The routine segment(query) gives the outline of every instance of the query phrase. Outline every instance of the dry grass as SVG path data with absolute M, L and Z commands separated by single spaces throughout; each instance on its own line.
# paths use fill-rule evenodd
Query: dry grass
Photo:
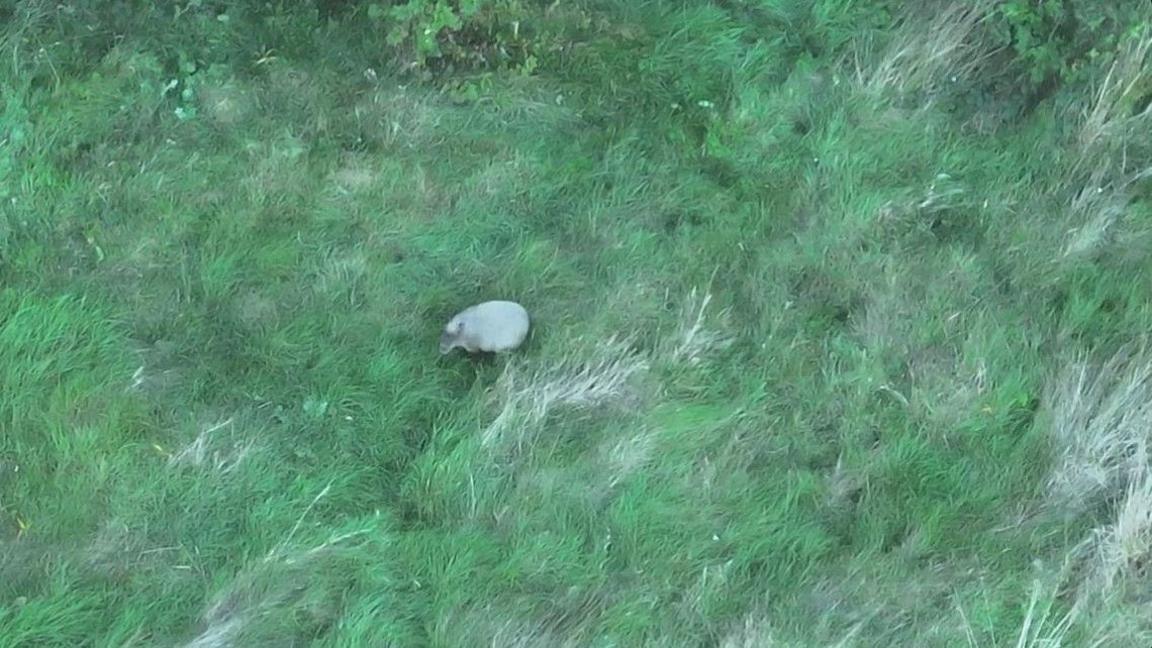
M 957 84 L 977 73 L 993 52 L 981 36 L 979 26 L 996 5 L 995 0 L 977 0 L 973 2 L 952 2 L 927 18 L 911 17 L 899 30 L 875 65 L 866 71 L 858 55 L 856 63 L 856 82 L 869 97 L 894 96 L 898 98 L 918 96 L 926 99 L 926 105 L 930 105 L 935 91 L 947 84 Z
M 1015 643 L 1016 648 L 1056 648 L 1063 646 L 1076 620 L 1075 611 L 1053 618 L 1054 596 L 1044 594 L 1044 584 L 1038 581 L 1034 585 L 1031 593 L 1027 610 Z
M 931 231 L 932 223 L 956 210 L 976 208 L 979 204 L 966 187 L 955 180 L 947 173 L 939 172 L 926 188 L 908 193 L 902 200 L 888 200 L 877 209 L 874 220 L 877 226 L 876 236 L 888 237 L 892 236 L 905 237 L 912 233 L 918 233 L 922 236 L 932 236 Z
M 1077 224 L 1068 230 L 1061 257 L 1066 259 L 1087 258 L 1095 257 L 1116 241 L 1118 230 L 1131 199 L 1129 189 L 1133 183 L 1147 175 L 1152 169 L 1148 169 L 1133 176 L 1116 181 L 1108 176 L 1111 170 L 1105 166 L 1095 169 L 1070 203 L 1067 210 L 1070 222 Z
M 245 188 L 252 203 L 261 205 L 274 204 L 286 198 L 300 199 L 305 196 L 311 181 L 306 160 L 307 144 L 302 138 L 288 134 L 271 141 L 248 143 L 246 152 L 252 164 L 252 170 L 249 176 L 241 181 L 241 185 Z
M 558 360 L 538 367 L 524 366 L 514 362 L 506 365 L 493 393 L 495 402 L 499 404 L 499 413 L 481 436 L 484 446 L 500 445 L 513 429 L 515 441 L 518 446 L 529 440 L 533 429 L 557 408 L 587 409 L 614 403 L 635 403 L 640 395 L 641 382 L 653 364 L 692 367 L 700 365 L 707 357 L 731 345 L 733 338 L 722 329 L 726 311 L 714 316 L 709 312 L 712 294 L 692 289 L 683 304 L 676 328 L 648 354 L 636 350 L 630 337 L 612 336 L 602 340 L 579 340 Z M 621 456 L 635 454 L 621 449 Z M 643 442 L 634 451 L 645 447 Z
M 275 622 L 269 623 L 267 618 L 277 615 L 286 615 L 296 621 L 307 621 L 311 617 L 322 617 L 334 611 L 320 608 L 304 597 L 307 590 L 299 585 L 302 580 L 312 580 L 315 587 L 324 587 L 320 580 L 339 571 L 341 555 L 339 550 L 350 547 L 349 541 L 373 531 L 371 524 L 340 533 L 332 533 L 324 542 L 303 549 L 294 541 L 304 522 L 318 502 L 328 495 L 331 488 L 330 484 L 317 494 L 300 515 L 291 530 L 261 559 L 253 562 L 239 573 L 213 600 L 200 616 L 204 630 L 186 644 L 184 648 L 220 648 L 253 644 L 274 645 L 278 643 L 281 630 Z M 334 599 L 338 593 L 334 590 L 330 594 Z
M 379 181 L 380 171 L 371 159 L 366 155 L 347 153 L 342 156 L 340 165 L 329 174 L 328 179 L 337 193 L 346 195 L 367 192 L 374 188 Z
M 1145 455 L 1141 460 L 1140 476 L 1133 478 L 1122 501 L 1117 508 L 1114 522 L 1096 530 L 1090 541 L 1093 557 L 1088 585 L 1087 594 L 1105 597 L 1122 589 L 1125 584 L 1135 577 L 1144 576 L 1145 567 L 1152 556 L 1152 475 Z M 1144 455 L 1147 449 L 1141 446 L 1139 454 Z
M 784 645 L 775 637 L 776 633 L 769 622 L 759 614 L 748 614 L 741 623 L 724 636 L 719 644 L 721 648 L 753 648 L 774 647 Z
M 710 292 L 701 293 L 694 287 L 687 297 L 682 308 L 677 329 L 666 345 L 664 353 L 672 363 L 694 366 L 700 364 L 706 357 L 731 345 L 732 337 L 724 332 L 728 311 L 723 310 L 714 316 L 708 311 L 713 297 Z M 710 322 L 711 318 L 717 321 Z
M 742 622 L 724 636 L 719 643 L 720 648 L 799 648 L 816 644 L 805 642 L 787 641 L 779 637 L 779 633 L 767 619 L 760 614 L 748 614 Z M 858 623 L 851 628 L 838 639 L 829 643 L 818 644 L 830 648 L 848 648 L 852 646 L 862 645 L 859 640 L 858 636 L 863 627 L 863 623 Z
M 537 166 L 531 158 L 519 153 L 514 153 L 491 160 L 486 166 L 477 170 L 469 180 L 479 200 L 489 200 L 514 197 L 516 193 L 528 190 L 534 182 L 539 182 Z
M 441 645 L 487 646 L 493 648 L 576 648 L 587 643 L 574 638 L 562 636 L 549 626 L 547 622 L 526 618 L 522 615 L 489 605 L 482 605 L 454 611 L 438 621 L 437 636 L 441 638 Z
M 1113 608 L 1136 581 L 1144 580 L 1146 567 L 1152 555 L 1152 465 L 1149 454 L 1149 441 L 1152 437 L 1152 356 L 1144 345 L 1128 345 L 1099 365 L 1080 357 L 1068 367 L 1049 396 L 1053 430 L 1059 456 L 1048 482 L 1051 503 L 1078 512 L 1099 503 L 1108 503 L 1111 520 L 1095 529 L 1069 553 L 1068 564 L 1076 568 L 1075 579 L 1064 579 L 1076 593 L 1072 615 Z M 1091 645 L 1132 645 L 1114 631 L 1110 618 L 1091 618 L 1092 626 L 1098 630 Z M 1071 621 L 1061 620 L 1054 628 L 1058 630 Z
M 249 120 L 255 113 L 257 109 L 252 91 L 233 78 L 223 82 L 207 84 L 199 89 L 199 100 L 207 115 L 217 124 L 232 127 Z
M 1110 247 L 1117 241 L 1135 186 L 1152 175 L 1152 167 L 1145 165 L 1143 156 L 1129 154 L 1132 143 L 1142 144 L 1152 126 L 1152 105 L 1140 107 L 1139 103 L 1152 83 L 1152 35 L 1143 35 L 1129 40 L 1120 50 L 1083 113 L 1076 149 L 1065 182 L 1071 187 L 1079 187 L 1068 206 L 1069 227 L 1062 257 L 1068 258 L 1094 257 Z
M 1053 504 L 1080 510 L 1103 497 L 1121 494 L 1147 469 L 1145 452 L 1152 429 L 1152 359 L 1144 347 L 1129 346 L 1122 349 L 1101 365 L 1095 366 L 1084 358 L 1073 362 L 1056 383 L 1048 398 L 1057 458 L 1054 470 L 1048 481 L 1049 496 Z
M 982 646 L 1013 646 L 1017 648 L 1058 648 L 1075 645 L 1094 648 L 1106 643 L 1106 636 L 1098 634 L 1087 643 L 1071 643 L 1085 624 L 1090 621 L 1080 606 L 1074 606 L 1068 611 L 1061 613 L 1059 599 L 1060 586 L 1064 581 L 1065 573 L 1038 577 L 1033 581 L 1027 605 L 1018 630 L 1012 636 L 998 638 L 993 631 L 981 628 L 961 601 L 956 600 L 956 611 L 960 633 L 969 648 L 978 648 Z M 956 619 L 949 618 L 944 621 L 946 635 L 955 629 Z
M 178 547 L 149 547 L 145 544 L 142 532 L 131 529 L 121 521 L 111 520 L 102 524 L 89 543 L 85 551 L 88 566 L 100 574 L 115 577 L 130 573 L 140 573 L 161 563 L 160 557 Z
M 241 438 L 235 433 L 233 417 L 222 422 L 203 428 L 190 443 L 170 456 L 168 462 L 169 466 L 188 466 L 204 469 L 219 475 L 226 475 L 237 469 L 251 453 L 255 445 L 253 440 Z
M 611 338 L 581 345 L 554 362 L 538 368 L 525 370 L 515 363 L 508 363 L 495 388 L 495 397 L 500 404 L 500 413 L 481 435 L 484 446 L 492 446 L 507 440 L 513 431 L 518 445 L 526 441 L 534 428 L 558 407 L 589 408 L 626 400 L 637 395 L 635 382 L 647 372 L 650 362 L 635 350 L 626 339 Z
M 602 461 L 608 476 L 605 482 L 606 488 L 611 489 L 642 469 L 651 462 L 655 448 L 655 435 L 648 431 L 643 431 L 635 435 L 619 439 L 613 439 L 602 448 Z
M 1128 140 L 1146 135 L 1152 115 L 1152 104 L 1134 111 L 1136 104 L 1152 83 L 1152 56 L 1152 34 L 1146 34 L 1129 40 L 1119 52 L 1099 86 L 1090 105 L 1085 109 L 1079 136 L 1079 154 L 1076 169 L 1121 166 L 1119 170 L 1122 174 L 1130 170 L 1124 168 L 1128 160 L 1124 155 L 1114 155 L 1118 148 L 1122 152 Z
M 315 289 L 321 294 L 330 295 L 350 290 L 360 283 L 370 270 L 369 260 L 367 255 L 359 249 L 344 250 L 340 249 L 333 249 L 328 251 L 315 270 Z
M 352 110 L 354 119 L 362 130 L 379 134 L 385 147 L 422 150 L 432 148 L 445 142 L 438 134 L 445 117 L 445 109 L 440 106 L 432 94 L 404 86 L 392 87 L 382 87 L 357 103 Z
M 237 617 L 213 623 L 211 619 L 206 619 L 208 626 L 203 632 L 192 640 L 184 644 L 184 648 L 229 648 L 236 645 L 238 636 L 245 627 L 246 619 L 242 617 Z

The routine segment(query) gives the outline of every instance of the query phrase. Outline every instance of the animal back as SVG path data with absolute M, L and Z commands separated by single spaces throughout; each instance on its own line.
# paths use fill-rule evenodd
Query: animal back
M 530 319 L 526 310 L 518 303 L 507 301 L 489 301 L 473 307 L 466 330 L 479 350 L 491 352 L 507 351 L 519 347 L 527 336 L 530 326 Z

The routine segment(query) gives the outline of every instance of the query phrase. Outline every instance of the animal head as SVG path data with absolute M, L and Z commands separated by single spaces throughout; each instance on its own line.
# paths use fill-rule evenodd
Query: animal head
M 464 322 L 462 318 L 456 317 L 451 320 L 446 326 L 440 337 L 439 347 L 441 354 L 447 354 L 453 349 L 461 344 L 460 338 L 464 330 Z

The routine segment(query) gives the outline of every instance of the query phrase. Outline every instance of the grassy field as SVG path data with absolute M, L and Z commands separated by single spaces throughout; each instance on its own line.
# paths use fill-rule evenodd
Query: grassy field
M 1152 181 L 1152 8 L 1147 3 L 831 0 L 480 2 L 413 1 L 414 19 L 384 3 L 47 1 L 0 4 L 0 646 L 517 646 L 722 646 L 1152 646 Z M 444 321 L 462 306 L 496 297 L 524 302 L 536 323 L 528 345 L 507 358 L 440 357 L 435 344 Z M 435 6 L 456 9 L 459 23 L 435 23 Z

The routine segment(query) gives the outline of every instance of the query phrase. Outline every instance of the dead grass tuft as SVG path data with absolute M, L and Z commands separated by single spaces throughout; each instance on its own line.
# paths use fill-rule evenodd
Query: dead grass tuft
M 1152 474 L 1147 463 L 1147 456 L 1142 456 L 1141 475 L 1132 479 L 1123 500 L 1117 508 L 1115 522 L 1096 530 L 1090 540 L 1093 556 L 1092 567 L 1089 573 L 1087 593 L 1105 596 L 1122 588 L 1124 584 L 1135 577 L 1146 576 L 1147 566 L 1152 555 Z M 1145 455 L 1147 449 L 1141 446 L 1138 454 Z
M 832 472 L 826 479 L 826 502 L 829 508 L 834 511 L 840 511 L 849 510 L 860 493 L 868 487 L 868 476 L 863 470 L 856 468 L 845 468 L 843 461 L 843 456 L 839 456 Z
M 1061 258 L 1066 259 L 1088 258 L 1094 259 L 1107 250 L 1113 248 L 1120 238 L 1120 229 L 1132 198 L 1132 190 L 1135 184 L 1152 176 L 1152 166 L 1143 169 L 1117 174 L 1117 170 L 1106 164 L 1093 170 L 1071 201 L 1067 209 L 1069 221 L 1075 225 L 1068 229 Z
M 187 648 L 212 648 L 245 645 L 279 645 L 279 624 L 267 622 L 270 617 L 286 615 L 298 622 L 332 623 L 336 612 L 335 608 L 317 607 L 316 601 L 335 600 L 342 583 L 326 581 L 324 576 L 339 572 L 341 550 L 349 547 L 349 541 L 369 533 L 372 529 L 368 526 L 341 533 L 334 533 L 326 540 L 314 546 L 302 548 L 294 541 L 304 522 L 318 502 L 330 492 L 330 485 L 322 489 L 303 511 L 288 534 L 261 559 L 250 564 L 214 599 L 201 615 L 204 631 L 183 646 Z M 322 596 L 316 597 L 316 590 L 324 591 Z M 268 635 L 261 641 L 260 634 Z
M 995 0 L 977 0 L 973 2 L 951 2 L 941 10 L 926 18 L 912 17 L 900 28 L 879 60 L 870 70 L 863 69 L 859 56 L 856 63 L 857 84 L 869 96 L 878 97 L 894 96 L 898 98 L 913 96 L 926 98 L 929 106 L 934 95 L 944 84 L 957 84 L 977 73 L 994 52 L 982 37 L 979 27 L 995 6 Z
M 437 134 L 443 131 L 444 108 L 440 106 L 433 96 L 404 86 L 382 89 L 356 104 L 353 109 L 353 116 L 361 130 L 378 134 L 385 146 L 419 151 L 444 143 L 444 139 Z
M 1076 567 L 1075 581 L 1069 583 L 1075 591 L 1075 610 L 1095 609 L 1122 599 L 1135 583 L 1146 584 L 1147 567 L 1152 557 L 1152 464 L 1149 453 L 1149 442 L 1152 437 L 1152 355 L 1145 345 L 1128 345 L 1097 366 L 1082 358 L 1071 364 L 1049 397 L 1053 431 L 1060 457 L 1049 480 L 1049 493 L 1054 502 L 1078 512 L 1098 503 L 1109 505 L 1111 521 L 1096 528 L 1069 555 L 1069 562 Z M 1108 645 L 1116 636 L 1102 623 L 1094 645 Z
M 437 633 L 442 645 L 457 645 L 490 646 L 494 648 L 572 648 L 587 645 L 587 641 L 564 635 L 579 635 L 584 629 L 580 627 L 572 628 L 564 634 L 555 630 L 556 623 L 547 619 L 531 619 L 522 614 L 499 608 L 489 604 L 450 611 L 438 624 Z M 585 619 L 567 620 L 579 626 Z
M 482 435 L 484 446 L 494 446 L 509 438 L 509 432 L 516 428 L 514 438 L 518 446 L 528 440 L 532 430 L 554 410 L 561 407 L 584 409 L 633 401 L 639 396 L 638 383 L 648 372 L 654 362 L 667 362 L 682 366 L 697 366 L 709 355 L 730 345 L 733 339 L 719 327 L 708 325 L 711 294 L 692 289 L 685 301 L 676 328 L 672 334 L 658 343 L 650 355 L 637 351 L 629 337 L 612 336 L 600 341 L 580 341 L 559 360 L 541 367 L 525 368 L 515 363 L 506 365 L 494 391 L 493 399 L 499 404 L 500 412 Z M 721 312 L 718 316 L 722 321 L 726 312 Z
M 164 549 L 147 549 L 140 534 L 132 530 L 121 521 L 113 520 L 104 523 L 89 543 L 85 551 L 86 565 L 105 577 L 115 578 L 142 571 L 146 567 L 159 562 L 158 557 L 164 553 Z
M 281 63 L 270 65 L 267 78 L 260 91 L 260 106 L 268 112 L 275 113 L 278 117 L 291 119 L 305 134 L 327 133 L 334 115 L 340 110 L 334 106 L 333 97 L 329 91 L 334 82 L 315 68 L 308 70 Z
M 247 624 L 247 619 L 239 617 L 229 619 L 220 623 L 211 624 L 198 636 L 184 645 L 184 648 L 231 648 L 238 645 L 237 639 Z
M 169 458 L 168 465 L 173 467 L 180 466 L 189 466 L 200 469 L 204 469 L 220 475 L 227 475 L 237 469 L 249 455 L 254 447 L 254 441 L 241 439 L 236 436 L 233 417 L 224 421 L 204 428 L 199 432 L 194 440 Z
M 1084 110 L 1073 161 L 1065 177 L 1065 185 L 1078 188 L 1067 208 L 1069 223 L 1062 258 L 1095 258 L 1118 242 L 1119 232 L 1130 203 L 1135 185 L 1152 176 L 1152 169 L 1144 155 L 1130 153 L 1133 143 L 1140 145 L 1146 141 L 1146 133 L 1152 130 L 1152 105 L 1140 107 L 1139 103 L 1152 84 L 1152 35 L 1144 34 L 1129 40 L 1121 47 L 1088 106 Z
M 1043 582 L 1036 581 L 1031 592 L 1029 603 L 1016 643 L 1017 648 L 1057 648 L 1063 645 L 1078 616 L 1076 608 L 1060 616 L 1053 619 L 1054 595 L 1045 595 Z
M 1009 641 L 1017 648 L 1059 648 L 1068 644 L 1069 635 L 1080 619 L 1080 610 L 1075 607 L 1061 615 L 1056 615 L 1057 599 L 1057 589 L 1039 578 L 1033 583 L 1027 608 L 1018 633 Z M 1004 645 L 992 635 L 988 643 L 984 643 L 981 638 L 985 633 L 974 627 L 970 616 L 958 599 L 956 605 L 962 628 L 967 644 L 971 648 L 978 648 L 982 645 Z M 1100 642 L 1092 642 L 1089 646 L 1099 646 Z
M 785 645 L 776 639 L 775 633 L 770 623 L 759 614 L 747 614 L 745 618 L 722 638 L 720 642 L 720 648 L 765 648 Z
M 649 361 L 634 350 L 627 339 L 610 338 L 606 340 L 582 345 L 552 364 L 525 371 L 512 362 L 507 365 L 495 389 L 496 399 L 502 403 L 500 413 L 483 433 L 482 443 L 491 446 L 507 439 L 513 428 L 518 430 L 515 436 L 518 444 L 526 440 L 526 434 L 558 407 L 591 408 L 636 397 L 636 381 L 646 373 L 649 367 Z
M 1146 449 L 1152 430 L 1152 358 L 1143 346 L 1130 345 L 1123 348 L 1101 365 L 1095 366 L 1084 358 L 1073 362 L 1058 380 L 1047 399 L 1052 421 L 1053 438 L 1058 456 L 1055 468 L 1048 482 L 1049 497 L 1053 503 L 1080 510 L 1102 497 L 1118 496 L 1147 471 Z
M 235 80 L 228 80 L 223 82 L 205 85 L 199 89 L 199 100 L 206 113 L 214 122 L 223 126 L 234 126 L 248 120 L 255 112 L 256 107 L 253 93 Z
M 369 157 L 361 154 L 345 153 L 341 158 L 339 165 L 328 176 L 329 181 L 339 193 L 350 194 L 365 192 L 376 186 L 380 179 L 380 173 L 377 167 Z
M 237 319 L 242 325 L 251 330 L 258 330 L 275 325 L 280 320 L 279 306 L 275 299 L 254 289 L 247 289 L 232 299 L 232 306 Z
M 1085 109 L 1079 136 L 1080 153 L 1075 169 L 1124 166 L 1127 160 L 1123 155 L 1115 156 L 1117 149 L 1123 150 L 1127 142 L 1144 136 L 1149 130 L 1148 122 L 1152 114 L 1152 103 L 1136 110 L 1138 102 L 1152 84 L 1152 32 L 1127 41 L 1121 48 L 1095 93 L 1092 103 Z M 1120 167 L 1120 173 L 1131 171 Z
M 354 291 L 359 285 L 369 270 L 369 261 L 367 255 L 359 249 L 344 250 L 332 249 L 325 255 L 315 272 L 315 290 L 321 294 L 330 295 L 346 291 Z
M 537 181 L 539 165 L 523 154 L 514 152 L 494 159 L 471 176 L 469 183 L 482 200 L 490 200 L 503 197 L 514 198 L 516 193 L 526 191 Z
M 747 614 L 742 621 L 722 637 L 719 644 L 720 648 L 796 648 L 812 645 L 808 642 L 787 641 L 780 638 L 778 632 L 764 614 L 759 611 Z M 831 648 L 846 648 L 859 644 L 857 637 L 864 626 L 864 623 L 857 623 L 836 640 L 821 645 Z
M 306 143 L 300 138 L 293 135 L 284 135 L 274 141 L 254 142 L 247 145 L 247 152 L 252 165 L 252 172 L 241 181 L 248 193 L 251 202 L 258 205 L 273 203 L 282 198 L 304 197 L 311 183 L 311 177 L 307 168 Z
M 608 490 L 614 487 L 649 464 L 653 457 L 655 441 L 655 435 L 648 431 L 643 431 L 637 434 L 623 438 L 613 440 L 603 448 L 603 460 L 608 476 L 606 483 Z
M 939 172 L 925 189 L 908 193 L 903 199 L 887 201 L 878 208 L 874 221 L 876 225 L 876 235 L 882 237 L 907 237 L 913 235 L 925 238 L 940 238 L 934 229 L 946 229 L 953 214 L 961 210 L 973 209 L 978 204 L 964 185 L 957 181 L 949 173 Z
M 702 293 L 693 287 L 682 307 L 677 329 L 666 346 L 666 354 L 672 362 L 694 366 L 700 364 L 709 354 L 728 348 L 734 340 L 723 331 L 723 324 L 728 314 L 728 310 L 722 310 L 716 315 L 717 323 L 712 326 L 708 326 L 708 320 L 711 316 L 708 311 L 712 298 L 711 292 Z

